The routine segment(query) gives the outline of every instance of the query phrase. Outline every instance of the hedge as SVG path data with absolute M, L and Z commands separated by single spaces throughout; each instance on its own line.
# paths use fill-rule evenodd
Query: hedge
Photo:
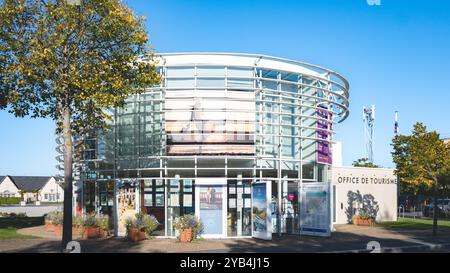
M 0 197 L 0 204 L 19 204 L 22 200 L 22 198 L 18 197 Z

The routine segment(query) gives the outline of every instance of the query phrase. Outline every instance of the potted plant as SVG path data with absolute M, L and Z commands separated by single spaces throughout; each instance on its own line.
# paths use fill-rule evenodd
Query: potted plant
M 203 228 L 203 226 L 201 222 L 196 216 L 187 214 L 187 215 L 182 216 L 177 218 L 174 223 L 174 228 L 179 231 L 179 240 L 182 242 L 190 242 L 194 239 L 202 232 Z
M 96 216 L 96 220 L 97 224 L 99 237 L 102 238 L 107 237 L 109 233 L 110 227 L 110 220 L 108 215 L 107 215 L 100 214 Z
M 72 219 L 72 236 L 74 236 L 76 238 L 81 238 L 83 235 L 83 221 L 82 217 L 76 216 L 75 215 Z
M 132 217 L 125 219 L 125 224 L 127 232 L 127 237 L 132 241 L 138 241 L 146 239 L 149 236 L 155 231 L 159 224 L 156 217 L 142 213 L 136 213 L 133 219 Z
M 45 219 L 45 230 L 49 232 L 55 232 L 58 236 L 58 234 L 62 233 L 63 213 L 62 211 L 54 211 L 47 214 L 44 219 Z
M 353 216 L 352 218 L 353 224 L 361 226 L 370 226 L 374 225 L 375 221 L 375 217 L 364 210 L 360 210 L 358 214 Z
M 97 223 L 95 216 L 95 212 L 93 212 L 88 214 L 87 214 L 83 221 L 83 228 L 84 226 L 83 234 L 83 238 L 86 239 L 91 239 L 99 237 Z

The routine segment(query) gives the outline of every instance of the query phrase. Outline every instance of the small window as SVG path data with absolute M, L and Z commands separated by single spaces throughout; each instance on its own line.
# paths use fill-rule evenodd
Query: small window
M 44 197 L 44 199 L 48 200 L 48 194 L 45 194 Z

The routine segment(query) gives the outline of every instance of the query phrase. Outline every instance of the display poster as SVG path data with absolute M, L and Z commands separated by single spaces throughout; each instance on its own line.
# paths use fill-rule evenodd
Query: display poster
M 134 216 L 136 212 L 136 192 L 137 180 L 116 180 L 117 196 L 117 229 L 118 235 L 122 236 L 126 234 L 125 220 L 130 217 Z
M 252 235 L 253 237 L 265 240 L 272 240 L 271 209 L 270 205 L 271 191 L 271 182 L 261 182 L 253 183 L 252 188 L 253 192 L 252 197 L 252 208 L 253 226 Z
M 331 223 L 330 214 L 330 184 L 323 182 L 317 182 L 315 183 L 302 183 L 300 190 L 300 234 L 304 235 L 321 236 L 330 237 L 331 233 L 330 227 Z
M 214 234 L 222 234 L 223 224 L 222 225 L 223 196 L 223 190 L 222 186 L 200 186 L 198 189 L 199 193 L 200 211 L 200 218 L 203 222 L 203 231 L 205 235 Z
M 172 91 L 170 90 L 166 92 L 165 101 L 165 128 L 167 136 L 167 155 L 194 155 L 229 154 L 254 155 L 255 109 L 254 94 L 229 90 L 223 94 L 224 98 L 214 98 L 208 93 L 196 92 L 193 98 L 186 97 L 186 94 L 182 91 Z M 193 92 L 189 92 L 190 97 Z

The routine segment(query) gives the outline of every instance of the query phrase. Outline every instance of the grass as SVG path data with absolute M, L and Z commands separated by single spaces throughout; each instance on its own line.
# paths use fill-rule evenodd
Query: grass
M 18 234 L 17 232 L 17 228 L 0 228 L 0 240 L 9 239 L 31 239 L 36 238 L 35 236 Z
M 432 219 L 423 219 L 403 218 L 399 218 L 399 220 L 395 222 L 386 222 L 378 223 L 377 225 L 378 227 L 387 228 L 402 229 L 425 230 L 430 230 L 432 229 L 433 221 Z M 448 220 L 438 220 L 438 229 L 450 229 L 450 221 Z
M 38 226 L 43 224 L 43 217 L 0 217 L 0 240 L 7 239 L 24 239 L 37 238 L 33 236 L 18 234 L 17 231 L 19 229 L 29 227 Z

